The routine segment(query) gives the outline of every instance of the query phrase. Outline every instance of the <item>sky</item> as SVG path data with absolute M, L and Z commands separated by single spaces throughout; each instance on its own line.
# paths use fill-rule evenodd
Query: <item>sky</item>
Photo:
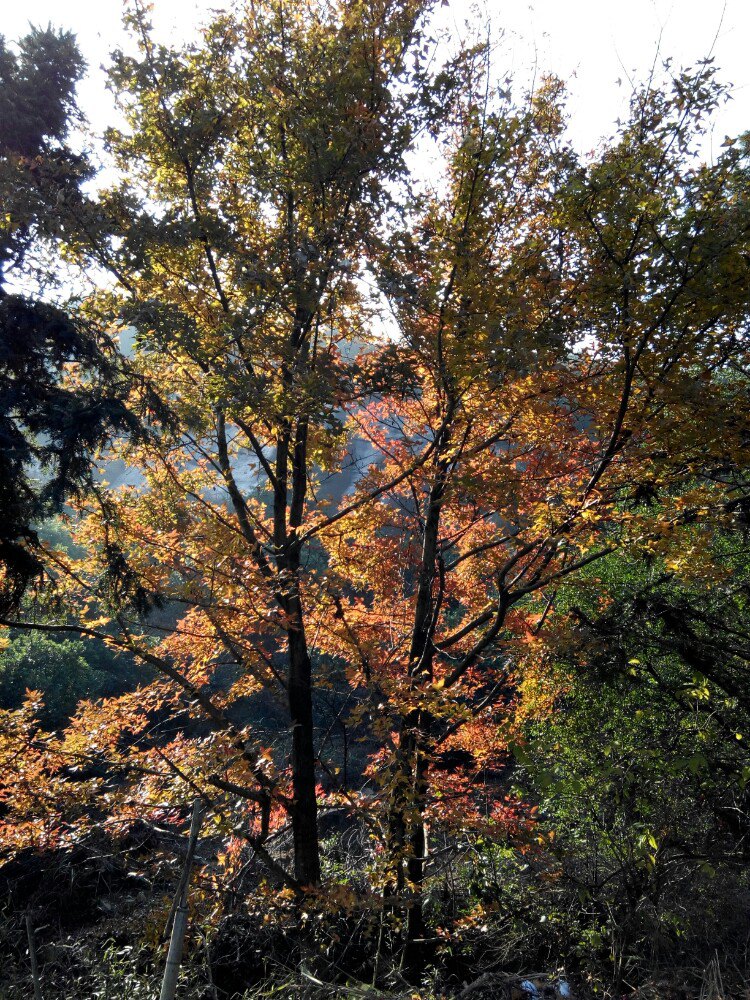
M 578 149 L 585 153 L 614 131 L 614 121 L 625 113 L 631 81 L 647 77 L 656 58 L 672 57 L 674 66 L 687 65 L 712 54 L 724 80 L 733 84 L 733 100 L 719 112 L 705 154 L 710 158 L 726 136 L 750 129 L 750 58 L 746 47 L 750 32 L 750 2 L 746 0 L 566 0 L 482 0 L 478 23 L 489 24 L 498 45 L 496 64 L 500 77 L 510 74 L 523 84 L 529 81 L 531 73 L 553 72 L 569 82 L 570 136 Z M 121 22 L 122 0 L 0 0 L 0 34 L 11 40 L 23 35 L 29 24 L 62 26 L 74 31 L 89 65 L 89 75 L 79 89 L 79 101 L 96 130 L 102 130 L 111 120 L 112 96 L 106 91 L 101 66 L 122 38 Z M 222 0 L 154 0 L 153 21 L 162 39 L 187 40 L 212 9 L 221 8 Z M 441 23 L 460 33 L 473 6 L 465 0 L 451 0 L 437 8 Z

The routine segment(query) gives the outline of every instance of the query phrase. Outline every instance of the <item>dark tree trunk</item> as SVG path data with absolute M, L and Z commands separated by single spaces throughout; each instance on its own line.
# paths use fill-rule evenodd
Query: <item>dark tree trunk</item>
M 294 804 L 292 816 L 292 825 L 296 879 L 303 885 L 317 885 L 320 881 L 320 869 L 316 793 L 316 778 L 312 700 L 311 664 L 303 629 L 301 623 L 299 628 L 289 630 L 289 706 L 292 731 L 292 747 L 291 762 Z
M 429 755 L 429 733 L 432 722 L 429 714 L 423 710 L 414 710 L 405 717 L 401 727 L 397 769 L 396 790 L 393 803 L 390 828 L 393 845 L 399 859 L 396 890 L 400 895 L 406 891 L 406 908 L 404 934 L 403 969 L 410 978 L 418 977 L 424 966 L 424 948 L 425 928 L 422 893 L 426 860 L 426 842 L 423 817 L 427 803 Z M 431 683 L 433 676 L 433 656 L 432 637 L 435 625 L 435 613 L 441 599 L 440 592 L 435 593 L 439 564 L 438 545 L 441 510 L 446 488 L 449 463 L 440 462 L 428 501 L 410 651 L 409 672 L 415 686 Z M 447 433 L 441 445 L 447 445 Z
M 425 728 L 430 722 L 421 711 L 410 740 L 410 755 L 412 762 L 413 799 L 415 811 L 420 818 L 412 821 L 409 839 L 406 870 L 408 882 L 414 895 L 406 914 L 404 966 L 406 970 L 417 974 L 424 968 L 424 949 L 425 927 L 422 894 L 427 847 L 423 814 L 427 798 L 427 781 L 428 761 L 421 745 L 426 735 Z

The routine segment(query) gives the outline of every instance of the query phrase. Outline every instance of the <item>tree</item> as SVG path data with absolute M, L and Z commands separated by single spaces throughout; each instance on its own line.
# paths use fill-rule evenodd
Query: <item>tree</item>
M 694 165 L 689 158 L 695 131 L 720 95 L 708 65 L 675 80 L 671 93 L 646 88 L 633 96 L 632 115 L 615 142 L 585 169 L 564 146 L 557 86 L 550 81 L 525 112 L 482 104 L 483 76 L 465 95 L 445 186 L 417 205 L 382 275 L 394 303 L 413 380 L 410 392 L 364 410 L 368 435 L 385 457 L 362 483 L 363 496 L 390 479 L 389 504 L 379 505 L 375 541 L 348 519 L 328 550 L 346 579 L 357 579 L 364 596 L 353 603 L 350 658 L 357 655 L 370 628 L 369 670 L 385 670 L 394 737 L 389 768 L 392 861 L 404 856 L 407 883 L 419 897 L 428 856 L 423 825 L 445 776 L 430 771 L 442 746 L 459 746 L 476 757 L 502 749 L 496 726 L 519 679 L 527 688 L 560 638 L 561 616 L 553 614 L 557 591 L 566 581 L 616 548 L 663 560 L 669 574 L 687 574 L 696 519 L 707 538 L 746 491 L 745 363 L 747 198 L 747 154 L 733 144 L 714 167 Z M 414 939 L 423 937 L 417 905 L 411 911 Z M 645 495 L 659 498 L 658 510 L 641 506 Z
M 44 700 L 44 707 L 39 720 L 46 728 L 61 729 L 76 711 L 81 701 L 115 695 L 133 687 L 133 664 L 115 654 L 101 643 L 95 644 L 63 638 L 57 641 L 33 632 L 16 636 L 0 652 L 0 706 L 5 709 L 17 709 L 22 707 L 27 689 L 38 691 Z
M 93 453 L 104 444 L 111 433 L 142 434 L 142 422 L 124 403 L 133 390 L 123 379 L 117 351 L 111 340 L 69 310 L 34 297 L 27 289 L 53 285 L 60 269 L 54 253 L 61 239 L 72 230 L 71 215 L 81 224 L 82 184 L 94 175 L 90 163 L 67 144 L 70 125 L 76 119 L 75 88 L 85 67 L 71 33 L 34 29 L 12 50 L 0 35 L 0 186 L 4 215 L 0 223 L 0 505 L 4 511 L 0 531 L 0 611 L 4 616 L 16 610 L 29 584 L 43 574 L 44 562 L 36 529 L 45 519 L 60 512 L 66 499 L 89 483 Z M 6 286 L 14 280 L 23 293 L 10 293 Z M 65 378 L 73 370 L 76 378 Z
M 131 17 L 139 55 L 116 57 L 112 78 L 130 125 L 108 138 L 123 179 L 96 206 L 114 240 L 78 234 L 70 251 L 107 265 L 119 284 L 90 298 L 85 315 L 137 329 L 134 369 L 167 389 L 173 420 L 154 434 L 117 450 L 141 477 L 121 490 L 96 489 L 80 506 L 79 540 L 88 557 L 61 561 L 56 574 L 74 617 L 40 627 L 102 634 L 161 673 L 139 696 L 85 706 L 55 750 L 61 760 L 93 748 L 129 775 L 128 810 L 204 798 L 227 833 L 244 838 L 279 880 L 298 894 L 320 882 L 316 781 L 336 778 L 315 738 L 314 691 L 330 685 L 332 664 L 344 670 L 350 703 L 379 747 L 371 765 L 375 796 L 339 787 L 338 798 L 365 818 L 384 845 L 383 897 L 402 900 L 409 944 L 423 939 L 422 891 L 432 865 L 428 828 L 523 836 L 532 820 L 519 802 L 480 803 L 476 778 L 484 766 L 501 767 L 523 692 L 526 711 L 541 710 L 531 696 L 566 622 L 554 609 L 560 586 L 616 549 L 663 561 L 671 574 L 686 572 L 684 547 L 695 522 L 709 530 L 743 491 L 749 439 L 745 422 L 748 216 L 746 139 L 729 145 L 714 165 L 699 164 L 691 146 L 722 94 L 709 64 L 633 93 L 630 119 L 596 157 L 584 163 L 565 142 L 562 86 L 548 79 L 521 104 L 490 79 L 488 47 L 463 48 L 440 72 L 431 73 L 424 24 L 431 5 L 406 1 L 295 4 L 270 1 L 215 18 L 199 45 L 175 52 L 155 43 L 142 10 Z M 272 749 L 243 724 L 237 702 L 263 689 L 285 704 L 289 727 Z M 418 141 L 445 156 L 434 187 L 408 175 L 406 164 Z M 145 736 L 156 711 L 208 722 L 210 736 L 187 720 L 170 740 Z M 270 849 L 287 818 L 293 834 L 294 872 Z M 151 594 L 175 610 L 167 620 L 144 616 Z M 124 751 L 122 732 L 145 734 Z
M 372 376 L 341 349 L 352 340 L 357 261 L 389 183 L 403 171 L 402 158 L 425 114 L 421 105 L 426 79 L 418 46 L 425 3 L 321 5 L 311 9 L 274 4 L 217 19 L 207 31 L 203 48 L 176 53 L 154 44 L 142 10 L 130 18 L 141 49 L 138 58 L 117 56 L 113 74 L 133 131 L 109 136 L 110 146 L 129 176 L 123 188 L 109 193 L 102 206 L 122 245 L 96 251 L 117 276 L 125 296 L 105 296 L 94 305 L 136 328 L 144 370 L 170 387 L 172 407 L 181 415 L 178 435 L 139 455 L 162 485 L 115 507 L 106 499 L 106 548 L 122 552 L 130 571 L 142 578 L 125 522 L 140 518 L 142 503 L 157 502 L 156 519 L 169 512 L 185 555 L 200 568 L 164 594 L 193 607 L 162 651 L 137 648 L 172 674 L 192 660 L 200 638 L 210 644 L 207 663 L 216 658 L 217 643 L 259 683 L 279 686 L 289 708 L 291 747 L 292 820 L 296 884 L 315 884 L 319 879 L 310 658 L 301 594 L 303 517 L 314 463 L 325 466 L 343 435 L 342 404 L 361 395 Z M 264 829 L 279 780 L 266 775 L 258 753 L 206 696 L 198 699 L 249 770 L 248 797 L 262 808 Z M 270 487 L 270 514 L 237 477 L 250 460 Z M 252 637 L 236 629 L 244 612 L 233 603 L 251 601 L 258 592 Z M 126 645 L 139 646 L 121 608 L 114 608 Z M 153 571 L 166 553 L 138 545 Z M 187 670 L 178 682 L 195 698 L 199 687 Z M 211 576 L 231 588 L 215 602 Z M 230 576 L 215 571 L 226 555 L 234 565 Z M 205 611 L 207 618 L 183 649 L 180 638 L 194 632 Z M 117 585 L 107 595 L 115 601 L 129 594 Z M 169 526 L 160 522 L 157 535 L 166 541 Z M 147 579 L 154 592 L 168 580 Z
M 539 878 L 530 893 L 550 918 L 553 954 L 584 954 L 590 967 L 600 963 L 617 984 L 644 976 L 644 968 L 659 963 L 678 969 L 701 952 L 707 961 L 715 946 L 729 951 L 744 928 L 729 917 L 744 886 L 748 824 L 747 677 L 747 542 L 737 508 L 711 532 L 693 527 L 681 540 L 682 551 L 701 538 L 688 572 L 672 574 L 657 560 L 615 553 L 593 565 L 561 594 L 556 609 L 567 621 L 567 635 L 559 637 L 545 681 L 553 687 L 556 709 L 526 723 L 515 778 L 540 803 L 542 856 L 536 865 Z M 576 920 L 561 919 L 572 904 Z M 548 890 L 543 887 L 552 871 L 556 875 Z

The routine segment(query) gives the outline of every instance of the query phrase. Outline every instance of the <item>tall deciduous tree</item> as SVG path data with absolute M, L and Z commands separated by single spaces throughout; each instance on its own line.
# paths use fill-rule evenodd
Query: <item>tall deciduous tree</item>
M 372 546 L 369 587 L 383 586 L 384 565 L 394 570 L 371 611 L 379 617 L 390 593 L 411 599 L 386 617 L 404 614 L 395 646 L 392 628 L 379 654 L 389 661 L 396 736 L 392 753 L 392 830 L 395 859 L 403 852 L 408 883 L 419 896 L 428 859 L 423 822 L 430 805 L 430 771 L 438 747 L 457 742 L 476 754 L 482 718 L 488 722 L 490 748 L 498 717 L 492 708 L 508 697 L 509 674 L 532 673 L 548 636 L 554 644 L 556 591 L 567 578 L 617 548 L 660 556 L 670 573 L 685 573 L 696 542 L 689 525 L 698 518 L 708 538 L 731 506 L 746 494 L 747 427 L 746 423 L 748 178 L 746 141 L 733 143 L 712 167 L 696 163 L 694 148 L 702 123 L 722 96 L 708 64 L 658 90 L 647 87 L 633 94 L 630 117 L 610 146 L 585 166 L 564 145 L 558 85 L 549 80 L 522 112 L 486 98 L 484 72 L 464 92 L 448 156 L 446 183 L 417 207 L 383 270 L 416 381 L 409 395 L 369 411 L 369 433 L 384 457 L 376 477 L 411 469 L 380 514 L 380 540 Z M 350 573 L 363 571 L 351 559 L 356 539 L 334 548 Z M 393 552 L 395 531 L 413 540 L 413 549 Z M 659 498 L 658 511 L 640 506 L 644 494 Z M 413 907 L 413 937 L 421 937 L 419 906 Z
M 373 336 L 361 327 L 359 264 L 378 216 L 404 169 L 403 157 L 431 110 L 421 24 L 430 4 L 410 0 L 380 3 L 260 4 L 216 18 L 199 45 L 175 52 L 153 41 L 145 12 L 138 9 L 130 19 L 139 54 L 117 54 L 112 75 L 130 130 L 110 133 L 108 142 L 125 180 L 106 195 L 103 207 L 120 240 L 96 253 L 118 278 L 120 291 L 91 305 L 136 328 L 137 355 L 145 373 L 167 386 L 179 431 L 130 459 L 144 468 L 149 488 L 106 500 L 100 527 L 140 580 L 190 609 L 167 641 L 146 654 L 196 698 L 228 740 L 227 759 L 237 754 L 249 773 L 231 782 L 260 806 L 264 832 L 280 779 L 267 775 L 251 736 L 235 731 L 223 709 L 201 692 L 201 671 L 223 654 L 241 666 L 244 686 L 271 685 L 289 706 L 291 788 L 282 797 L 289 807 L 294 838 L 295 882 L 304 885 L 319 882 L 309 608 L 318 599 L 303 588 L 308 518 L 321 516 L 326 506 L 315 498 L 315 472 L 331 466 L 345 437 L 345 406 L 368 391 L 369 371 L 355 355 Z M 141 646 L 121 608 L 115 609 L 126 641 Z M 108 596 L 123 596 L 119 585 Z

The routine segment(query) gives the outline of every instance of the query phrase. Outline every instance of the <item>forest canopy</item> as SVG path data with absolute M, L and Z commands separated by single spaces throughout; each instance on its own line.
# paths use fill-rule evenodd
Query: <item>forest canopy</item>
M 22 991 L 33 926 L 53 915 L 72 942 L 67 959 L 53 957 L 53 930 L 40 937 L 47 989 L 90 996 L 99 977 L 125 969 L 119 952 L 96 968 L 96 941 L 128 940 L 144 997 L 165 961 L 176 977 L 192 886 L 182 977 L 186 996 L 250 996 L 274 983 L 291 997 L 371 986 L 378 996 L 484 996 L 539 968 L 567 976 L 579 996 L 697 996 L 708 981 L 748 982 L 745 919 L 750 719 L 748 310 L 750 303 L 750 133 L 727 140 L 710 162 L 698 148 L 726 91 L 710 59 L 634 86 L 627 121 L 585 157 L 567 139 L 564 83 L 545 76 L 528 93 L 496 79 L 490 42 L 436 39 L 427 0 L 260 0 L 214 14 L 198 41 L 178 48 L 157 39 L 143 4 L 126 13 L 132 47 L 113 53 L 108 79 L 120 111 L 102 146 L 70 144 L 81 59 L 72 35 L 40 30 L 0 50 L 0 504 L 0 637 L 0 882 L 13 911 L 29 913 L 27 939 L 10 917 L 4 933 Z M 77 917 L 62 914 L 66 892 L 91 897 Z

